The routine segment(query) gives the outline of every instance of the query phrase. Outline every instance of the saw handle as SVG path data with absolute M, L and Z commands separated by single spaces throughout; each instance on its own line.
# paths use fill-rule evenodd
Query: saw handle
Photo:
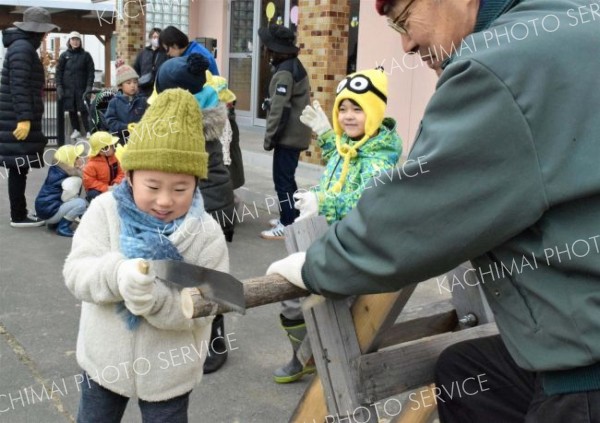
M 139 262 L 138 260 L 138 271 L 143 274 L 146 275 L 149 273 L 149 265 L 148 261 L 144 260 L 140 260 Z

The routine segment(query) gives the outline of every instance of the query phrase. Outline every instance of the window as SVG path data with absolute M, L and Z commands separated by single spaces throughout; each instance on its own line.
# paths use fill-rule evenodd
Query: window
M 146 36 L 152 28 L 157 27 L 162 29 L 168 26 L 174 26 L 186 34 L 188 33 L 188 28 L 189 6 L 190 0 L 148 0 L 146 4 L 145 19 L 146 17 Z

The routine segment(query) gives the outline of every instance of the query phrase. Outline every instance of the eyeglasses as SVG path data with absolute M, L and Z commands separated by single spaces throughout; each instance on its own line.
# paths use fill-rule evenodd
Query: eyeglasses
M 407 22 L 410 15 L 410 10 L 409 10 L 415 1 L 416 0 L 411 0 L 402 11 L 398 14 L 396 18 L 392 19 L 393 18 L 387 18 L 388 26 L 402 35 L 407 35 L 408 31 L 406 27 Z

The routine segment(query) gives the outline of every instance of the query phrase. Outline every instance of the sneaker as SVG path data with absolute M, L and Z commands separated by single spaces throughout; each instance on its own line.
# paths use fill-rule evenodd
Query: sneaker
M 279 223 L 274 227 L 273 227 L 269 230 L 262 231 L 260 235 L 262 238 L 267 239 L 272 239 L 274 240 L 279 239 L 283 239 L 285 238 L 284 231 L 285 226 L 284 226 L 280 223 Z
M 72 139 L 76 139 L 80 137 L 81 135 L 81 134 L 78 130 L 74 130 L 71 135 L 70 138 Z
M 11 221 L 10 225 L 13 227 L 17 228 L 32 227 L 37 227 L 45 225 L 45 221 L 41 219 L 34 215 L 29 215 L 26 219 L 17 222 Z
M 268 222 L 269 224 L 272 228 L 278 226 L 280 222 L 280 220 L 278 219 L 270 219 Z

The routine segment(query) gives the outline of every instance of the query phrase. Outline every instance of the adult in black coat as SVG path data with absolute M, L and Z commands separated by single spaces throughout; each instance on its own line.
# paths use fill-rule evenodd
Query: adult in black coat
M 161 32 L 161 28 L 152 28 L 148 36 L 150 44 L 142 49 L 139 53 L 134 63 L 133 67 L 140 77 L 138 81 L 140 90 L 146 97 L 150 97 L 153 91 L 156 74 L 161 64 L 167 60 L 167 55 L 160 45 L 159 38 Z M 150 79 L 147 75 L 151 75 Z
M 27 175 L 30 167 L 39 168 L 44 166 L 43 155 L 47 140 L 43 133 L 41 123 L 44 107 L 41 96 L 45 79 L 43 65 L 36 51 L 40 47 L 41 41 L 47 32 L 61 28 L 51 23 L 49 11 L 39 7 L 32 7 L 25 10 L 22 22 L 14 22 L 15 26 L 3 31 L 2 42 L 6 49 L 0 81 L 0 162 L 8 176 L 8 184 L 11 218 L 11 226 L 16 227 L 41 226 L 45 222 L 34 216 L 28 216 L 25 194 Z
M 69 33 L 68 49 L 60 55 L 56 71 L 56 83 L 58 96 L 63 102 L 64 110 L 69 112 L 70 121 L 73 129 L 71 136 L 72 140 L 82 135 L 78 117 L 78 112 L 80 112 L 86 134 L 89 134 L 91 125 L 88 112 L 83 100 L 83 94 L 92 89 L 94 80 L 95 70 L 94 62 L 90 54 L 84 50 L 81 44 L 81 34 L 75 31 Z

